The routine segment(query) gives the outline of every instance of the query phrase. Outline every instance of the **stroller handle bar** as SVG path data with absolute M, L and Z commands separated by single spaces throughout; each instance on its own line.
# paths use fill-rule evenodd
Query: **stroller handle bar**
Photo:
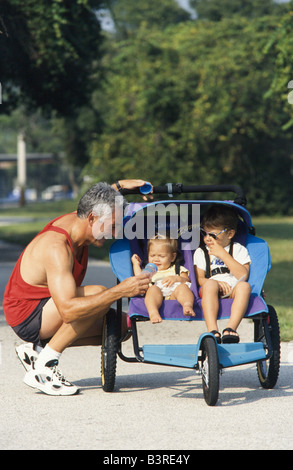
M 240 205 L 245 206 L 247 201 L 244 192 L 240 186 L 234 185 L 184 185 L 181 183 L 174 184 L 172 183 L 168 183 L 161 186 L 153 186 L 153 194 L 166 194 L 170 197 L 184 193 L 224 192 L 232 192 L 236 194 L 234 202 Z M 139 188 L 130 190 L 128 189 L 121 189 L 120 192 L 122 195 L 141 194 Z

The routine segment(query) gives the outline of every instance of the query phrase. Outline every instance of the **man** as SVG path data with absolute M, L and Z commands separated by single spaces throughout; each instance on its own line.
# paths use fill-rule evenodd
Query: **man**
M 149 277 L 144 274 L 129 278 L 109 289 L 98 285 L 81 286 L 87 268 L 88 244 L 101 247 L 110 234 L 115 236 L 116 220 L 122 217 L 117 212 L 124 210 L 116 201 L 123 199 L 121 194 L 117 200 L 117 190 L 124 188 L 131 189 L 144 185 L 144 180 L 121 180 L 111 186 L 105 183 L 98 183 L 88 190 L 79 202 L 77 211 L 60 217 L 50 222 L 30 243 L 23 252 L 16 264 L 5 290 L 3 304 L 4 311 L 7 322 L 14 330 L 19 337 L 28 343 L 17 348 L 17 354 L 27 371 L 24 380 L 26 384 L 50 395 L 71 395 L 78 392 L 77 387 L 66 380 L 57 367 L 61 353 L 70 345 L 101 344 L 101 337 L 103 318 L 108 311 L 112 303 L 121 298 L 145 294 L 148 287 Z M 123 329 L 127 327 L 123 318 Z

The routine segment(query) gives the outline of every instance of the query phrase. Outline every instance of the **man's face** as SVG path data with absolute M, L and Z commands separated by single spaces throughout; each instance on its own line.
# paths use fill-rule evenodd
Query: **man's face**
M 116 210 L 111 214 L 106 215 L 101 217 L 94 215 L 94 220 L 92 226 L 92 233 L 94 240 L 93 244 L 98 247 L 103 246 L 105 240 L 115 238 L 118 236 L 118 233 L 121 228 L 122 224 L 122 212 Z

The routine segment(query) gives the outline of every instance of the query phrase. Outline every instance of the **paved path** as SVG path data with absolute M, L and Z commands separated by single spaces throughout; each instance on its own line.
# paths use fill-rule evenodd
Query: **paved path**
M 201 378 L 191 370 L 143 364 L 131 364 L 118 360 L 116 386 L 114 393 L 106 393 L 101 389 L 100 366 L 100 347 L 70 348 L 63 353 L 60 365 L 66 377 L 81 388 L 81 394 L 71 397 L 51 397 L 35 391 L 23 384 L 24 370 L 15 355 L 14 346 L 20 342 L 3 318 L 2 302 L 3 290 L 19 252 L 14 246 L 12 250 L 0 244 L 0 449 L 67 450 L 71 449 L 127 451 L 132 455 L 141 448 L 151 452 L 157 449 L 170 453 L 204 449 L 293 449 L 293 344 L 282 343 L 282 362 L 279 380 L 274 390 L 264 390 L 259 385 L 255 365 L 247 365 L 225 370 L 220 380 L 220 393 L 217 407 L 208 407 L 203 399 Z M 161 325 L 141 324 L 139 328 L 141 343 L 185 343 L 194 342 L 204 330 L 203 323 L 165 322 Z M 86 282 L 113 285 L 115 281 L 108 264 L 91 261 Z M 239 330 L 242 340 L 249 341 L 252 337 L 252 323 L 245 320 Z M 125 343 L 125 352 L 132 353 L 131 341 Z

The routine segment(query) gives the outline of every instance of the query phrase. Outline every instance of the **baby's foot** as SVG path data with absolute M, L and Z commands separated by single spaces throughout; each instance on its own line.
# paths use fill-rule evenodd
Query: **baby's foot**
M 182 307 L 183 307 L 183 311 L 184 315 L 189 316 L 195 317 L 195 313 L 193 309 L 193 305 L 191 303 L 187 302 L 185 303 L 184 303 Z
M 159 313 L 157 312 L 151 312 L 153 313 L 149 313 L 149 317 L 152 324 L 159 323 L 163 322 L 162 321 L 162 319 Z

